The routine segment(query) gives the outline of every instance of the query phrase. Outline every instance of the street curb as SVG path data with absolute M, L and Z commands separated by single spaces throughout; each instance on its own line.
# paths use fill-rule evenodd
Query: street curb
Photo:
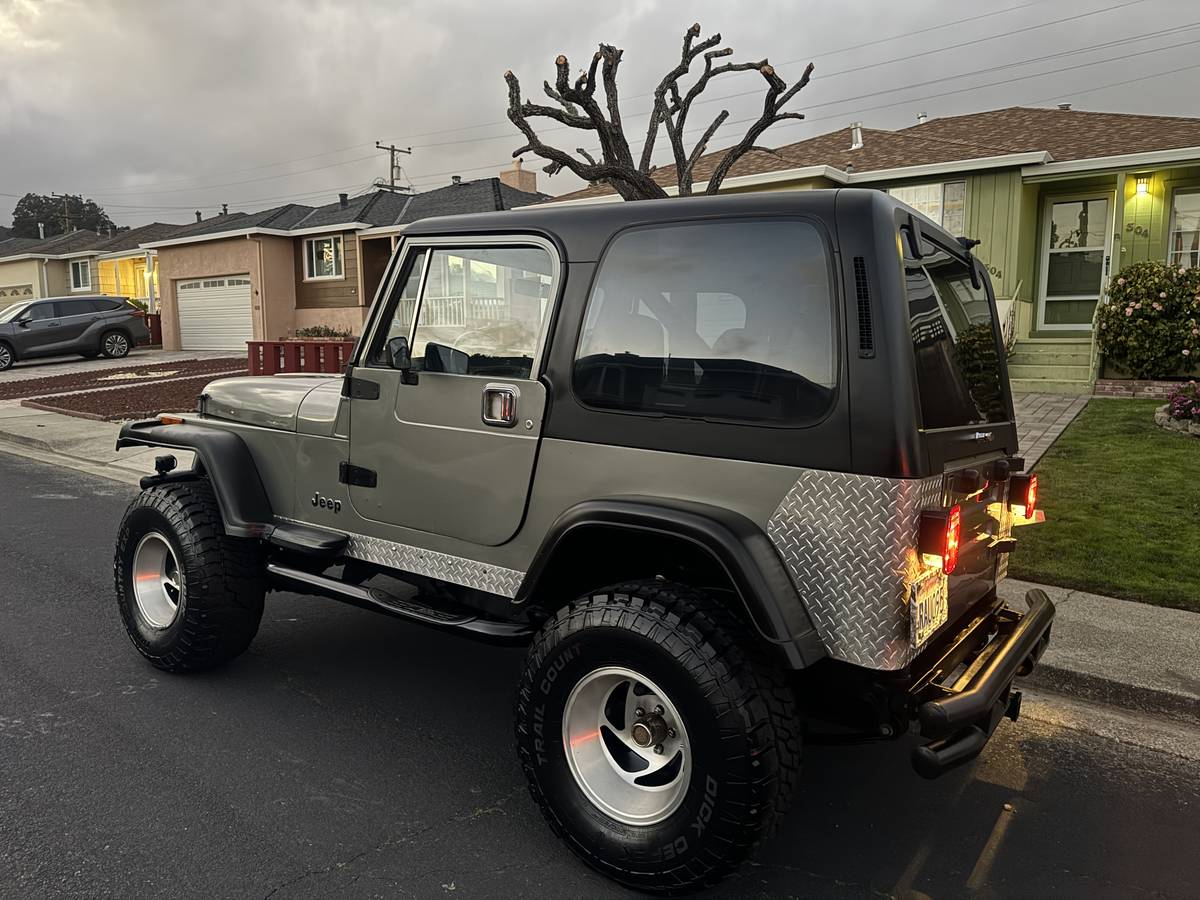
M 1052 693 L 1091 701 L 1139 713 L 1152 713 L 1190 724 L 1200 724 L 1200 712 L 1193 697 L 1116 681 L 1087 673 L 1042 663 L 1037 665 L 1029 676 L 1018 682 L 1018 686 L 1025 685 Z
M 58 451 L 48 442 L 37 438 L 5 432 L 0 437 L 0 446 L 6 443 L 19 445 L 36 449 L 48 453 L 59 455 L 64 455 Z
M 104 422 L 108 420 L 100 414 L 77 411 L 33 400 L 20 400 L 21 407 L 45 411 L 87 420 Z M 7 436 L 10 440 L 12 435 Z
M 139 484 L 143 473 L 138 473 L 128 469 L 99 464 L 52 449 L 44 442 L 33 439 L 9 435 L 5 435 L 0 441 L 0 453 L 5 453 L 52 466 L 57 466 L 123 484 L 135 486 Z

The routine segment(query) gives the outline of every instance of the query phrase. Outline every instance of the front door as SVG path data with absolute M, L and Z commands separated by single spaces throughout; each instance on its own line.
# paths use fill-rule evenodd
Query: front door
M 62 327 L 55 302 L 47 301 L 32 305 L 16 319 L 17 328 L 14 333 L 14 339 L 19 355 L 35 355 L 53 352 L 56 345 L 62 343 L 60 336 Z
M 1038 329 L 1048 331 L 1090 331 L 1096 306 L 1101 296 L 1109 268 L 1112 227 L 1112 195 L 1100 193 L 1047 199 L 1043 231 L 1042 277 L 1039 308 Z
M 367 519 L 487 545 L 501 544 L 517 531 L 524 513 L 546 406 L 546 390 L 537 377 L 560 268 L 554 246 L 538 238 L 479 239 L 406 241 L 386 299 L 374 317 L 369 340 L 352 374 L 349 491 L 355 510 Z M 400 337 L 408 340 L 412 366 L 404 372 L 393 367 L 393 352 Z

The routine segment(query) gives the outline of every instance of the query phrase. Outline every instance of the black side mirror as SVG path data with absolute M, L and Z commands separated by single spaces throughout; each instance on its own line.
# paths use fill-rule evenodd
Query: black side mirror
M 30 323 L 33 320 L 27 315 L 17 319 L 15 323 L 21 327 L 29 327 Z
M 386 359 L 391 368 L 404 372 L 411 370 L 412 366 L 410 347 L 406 336 L 397 336 L 388 341 L 386 347 Z

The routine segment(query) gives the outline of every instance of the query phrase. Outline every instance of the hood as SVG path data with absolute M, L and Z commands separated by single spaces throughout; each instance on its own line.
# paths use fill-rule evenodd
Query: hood
M 277 376 L 249 376 L 220 379 L 207 385 L 202 394 L 203 415 L 261 427 L 291 431 L 296 431 L 298 410 L 305 397 L 315 389 L 340 380 L 340 376 L 320 375 L 281 375 Z

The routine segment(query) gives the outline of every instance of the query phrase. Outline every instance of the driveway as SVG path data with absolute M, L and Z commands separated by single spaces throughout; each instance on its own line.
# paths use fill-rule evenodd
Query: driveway
M 10 370 L 0 373 L 0 383 L 50 376 L 92 372 L 105 369 L 243 355 L 235 351 L 172 351 L 138 348 L 131 351 L 127 357 L 119 359 L 99 358 L 87 361 L 77 355 L 41 358 L 17 363 Z

